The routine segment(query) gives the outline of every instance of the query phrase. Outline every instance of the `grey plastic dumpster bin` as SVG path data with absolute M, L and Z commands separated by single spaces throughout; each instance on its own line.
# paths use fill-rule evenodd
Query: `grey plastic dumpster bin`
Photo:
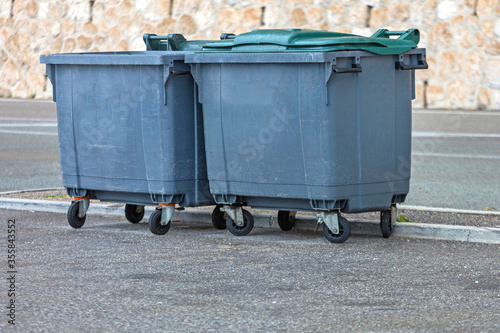
M 290 230 L 295 222 L 295 211 L 318 211 L 318 223 L 324 223 L 324 234 L 329 241 L 340 243 L 350 236 L 349 222 L 339 212 L 352 213 L 381 210 L 381 226 L 384 237 L 389 237 L 392 228 L 391 207 L 403 201 L 409 190 L 411 137 L 411 101 L 414 97 L 414 69 L 427 68 L 424 49 L 416 49 L 420 34 L 415 28 L 402 33 L 379 30 L 372 38 L 324 31 L 290 29 L 286 30 L 256 30 L 229 40 L 207 43 L 201 51 L 185 56 L 200 90 L 199 99 L 203 106 L 208 175 L 211 193 L 228 215 L 227 226 L 234 235 L 245 235 L 253 228 L 252 215 L 240 207 L 247 206 L 279 210 L 278 221 L 283 230 Z M 390 39 L 390 35 L 399 35 L 399 39 Z
M 168 231 L 175 204 L 185 207 L 214 204 L 207 182 L 201 105 L 197 101 L 195 83 L 184 60 L 185 52 L 173 51 L 148 51 L 144 52 L 116 52 L 43 55 L 40 62 L 47 64 L 47 73 L 53 85 L 53 100 L 57 102 L 57 109 L 60 155 L 63 182 L 68 194 L 76 198 L 68 211 L 68 221 L 74 229 L 83 226 L 90 199 L 126 203 L 125 213 L 128 220 L 133 223 L 139 222 L 144 217 L 144 205 L 154 205 L 163 207 L 151 215 L 149 222 L 150 231 L 161 235 Z M 159 43 L 164 37 L 145 35 L 146 42 L 152 39 Z M 168 35 L 170 39 L 180 40 L 179 35 Z

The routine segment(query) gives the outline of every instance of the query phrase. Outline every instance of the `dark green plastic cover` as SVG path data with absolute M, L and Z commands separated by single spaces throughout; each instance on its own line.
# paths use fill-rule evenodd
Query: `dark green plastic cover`
M 300 29 L 278 29 L 276 30 L 257 30 L 239 35 L 232 39 L 209 42 L 203 46 L 202 52 L 321 52 L 355 50 L 361 50 L 383 55 L 391 55 L 400 54 L 417 47 L 420 37 L 419 32 L 416 28 L 405 31 L 389 31 L 385 29 L 380 30 L 370 37 L 366 37 L 350 34 L 324 31 Z M 391 39 L 390 36 L 400 36 L 396 39 Z

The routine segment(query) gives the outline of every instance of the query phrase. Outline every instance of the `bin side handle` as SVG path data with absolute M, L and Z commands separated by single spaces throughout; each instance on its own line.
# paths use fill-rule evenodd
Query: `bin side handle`
M 396 61 L 396 69 L 407 70 L 424 69 L 428 69 L 428 64 L 425 59 L 425 54 L 418 54 L 417 57 L 417 64 L 405 64 L 404 61 L 404 55 L 399 55 L 398 61 Z
M 360 63 L 360 59 L 359 55 L 354 57 L 353 56 L 350 64 L 350 67 L 341 68 L 337 67 L 336 61 L 335 57 L 332 61 L 332 72 L 339 73 L 349 73 L 362 72 L 362 68 Z
M 173 63 L 171 64 L 165 65 L 163 66 L 164 84 L 164 105 L 167 105 L 167 85 L 169 80 L 171 76 L 177 75 L 181 75 L 190 74 L 190 71 L 186 70 L 178 70 L 176 71 L 172 70 Z
M 338 74 L 349 73 L 357 73 L 362 72 L 362 69 L 360 61 L 360 56 L 349 57 L 348 63 L 348 67 L 340 68 L 337 65 L 337 58 L 333 58 L 330 63 L 326 63 L 326 72 L 325 81 L 326 95 L 325 93 L 326 99 L 326 105 L 328 105 L 328 84 L 333 74 L 334 73 Z

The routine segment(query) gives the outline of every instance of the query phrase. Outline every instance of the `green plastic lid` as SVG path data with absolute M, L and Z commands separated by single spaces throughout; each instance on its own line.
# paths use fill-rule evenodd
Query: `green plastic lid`
M 400 54 L 416 47 L 420 39 L 420 35 L 418 29 L 412 29 L 405 31 L 389 31 L 385 28 L 378 31 L 370 37 L 366 37 L 350 34 L 324 31 L 300 29 L 283 29 L 267 30 L 256 30 L 236 36 L 234 39 L 227 39 L 219 41 L 208 42 L 202 47 L 202 52 L 267 52 L 321 52 L 355 50 L 361 50 L 383 55 L 391 55 Z M 390 36 L 400 36 L 396 39 L 391 39 Z

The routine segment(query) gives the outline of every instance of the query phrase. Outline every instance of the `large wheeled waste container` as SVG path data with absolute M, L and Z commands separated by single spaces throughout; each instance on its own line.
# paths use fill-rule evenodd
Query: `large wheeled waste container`
M 41 62 L 47 64 L 46 70 L 53 86 L 53 99 L 57 105 L 58 132 L 63 185 L 74 199 L 67 213 L 68 223 L 75 228 L 83 227 L 90 199 L 97 199 L 102 201 L 126 203 L 125 216 L 131 223 L 137 223 L 144 218 L 144 205 L 154 205 L 159 207 L 149 218 L 149 229 L 156 234 L 163 234 L 169 231 L 171 218 L 177 203 L 179 208 L 214 204 L 207 181 L 202 114 L 201 106 L 197 101 L 197 90 L 188 65 L 183 62 L 186 52 L 200 49 L 203 41 L 188 42 L 180 35 L 159 36 L 146 34 L 144 38 L 148 51 L 136 52 L 85 53 L 42 55 Z
M 409 189 L 411 150 L 411 101 L 414 97 L 414 70 L 427 68 L 424 49 L 416 49 L 420 35 L 417 29 L 400 32 L 380 30 L 370 37 L 322 31 L 290 29 L 286 30 L 259 30 L 239 35 L 233 39 L 208 43 L 199 51 L 185 56 L 200 90 L 199 99 L 203 106 L 208 175 L 211 193 L 228 216 L 227 227 L 234 235 L 246 235 L 253 228 L 253 217 L 242 206 L 279 210 L 278 221 L 283 230 L 292 229 L 296 211 L 317 211 L 318 223 L 323 223 L 324 236 L 331 242 L 342 243 L 350 236 L 349 222 L 339 213 L 355 213 L 381 210 L 381 226 L 384 237 L 389 237 L 392 227 L 391 208 L 404 201 Z

